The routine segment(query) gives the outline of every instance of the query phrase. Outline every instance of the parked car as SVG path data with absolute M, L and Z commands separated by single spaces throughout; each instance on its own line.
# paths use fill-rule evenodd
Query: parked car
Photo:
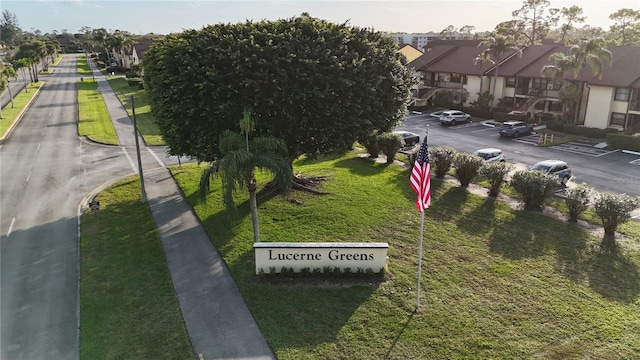
M 448 110 L 441 113 L 440 120 L 441 124 L 455 125 L 458 123 L 464 123 L 462 122 L 471 123 L 471 116 L 468 114 L 460 111 L 454 110 Z
M 543 171 L 544 173 L 556 175 L 560 178 L 562 184 L 565 185 L 571 177 L 571 169 L 566 162 L 558 160 L 545 160 L 537 163 L 530 167 L 529 170 L 534 170 Z
M 522 135 L 530 135 L 533 131 L 533 126 L 527 124 L 522 121 L 506 121 L 499 127 L 499 133 L 501 137 L 512 137 L 516 138 Z
M 405 146 L 412 146 L 419 143 L 420 141 L 420 136 L 417 134 L 405 131 L 394 131 L 393 134 L 397 134 L 401 136 L 405 144 Z
M 506 161 L 504 153 L 500 149 L 494 148 L 483 148 L 485 149 L 481 149 L 474 152 L 474 155 L 480 156 L 482 158 L 487 162 L 493 162 L 497 161 L 504 162 Z
M 434 112 L 432 112 L 428 114 L 430 117 L 440 118 L 443 113 L 447 111 L 451 111 L 452 110 L 444 109 L 443 110 L 439 110 Z

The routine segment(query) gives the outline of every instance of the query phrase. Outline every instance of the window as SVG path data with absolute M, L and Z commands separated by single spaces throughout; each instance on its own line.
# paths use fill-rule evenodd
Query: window
M 533 89 L 546 90 L 547 88 L 547 84 L 548 80 L 546 79 L 536 78 L 532 80 L 531 88 Z
M 515 88 L 516 82 L 516 78 L 514 77 L 507 77 L 506 81 L 506 85 L 505 86 L 509 88 Z
M 461 83 L 461 74 L 455 73 L 451 73 L 450 76 L 450 82 L 457 83 Z
M 612 113 L 611 116 L 610 122 L 609 126 L 616 126 L 623 127 L 624 129 L 626 115 L 622 113 Z
M 618 101 L 629 101 L 629 92 L 630 92 L 628 88 L 616 88 L 615 96 L 615 100 Z
M 548 103 L 548 111 L 553 112 L 562 112 L 563 110 L 563 106 L 561 102 L 551 101 L 549 102 Z

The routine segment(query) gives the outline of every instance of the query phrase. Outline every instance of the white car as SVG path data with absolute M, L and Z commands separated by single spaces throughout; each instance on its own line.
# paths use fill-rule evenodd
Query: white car
M 447 110 L 449 111 L 444 111 L 440 117 L 441 124 L 455 125 L 458 123 L 471 123 L 471 116 L 468 114 L 461 111 L 453 110 Z
M 487 162 L 494 162 L 498 161 L 500 162 L 504 162 L 506 161 L 504 153 L 500 149 L 494 148 L 483 148 L 485 149 L 480 149 L 474 152 L 474 155 L 476 155 L 482 158 Z

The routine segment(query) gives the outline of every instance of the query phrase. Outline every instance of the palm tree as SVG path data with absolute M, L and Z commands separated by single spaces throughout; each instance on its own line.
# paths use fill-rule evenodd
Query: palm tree
M 515 43 L 511 43 L 506 37 L 499 35 L 495 35 L 487 38 L 480 42 L 479 47 L 483 46 L 487 47 L 476 59 L 482 62 L 487 62 L 493 65 L 495 70 L 494 75 L 494 80 L 492 86 L 492 92 L 491 94 L 495 100 L 495 92 L 500 62 L 504 59 L 501 59 L 502 55 L 511 52 L 521 54 L 521 50 Z M 492 101 L 490 110 L 493 110 L 493 103 Z
M 223 201 L 227 209 L 235 211 L 235 204 L 233 200 L 233 194 L 236 188 L 246 188 L 249 193 L 249 202 L 255 243 L 260 241 L 256 194 L 257 188 L 257 182 L 255 178 L 255 168 L 269 172 L 274 176 L 273 183 L 281 190 L 286 193 L 290 188 L 292 180 L 292 171 L 285 159 L 286 155 L 286 148 L 283 142 L 273 137 L 257 137 L 249 140 L 249 134 L 254 128 L 254 124 L 250 110 L 245 110 L 244 115 L 240 122 L 241 131 L 244 135 L 227 130 L 220 136 L 219 149 L 223 157 L 217 160 L 202 173 L 199 187 L 201 199 L 205 200 L 210 188 L 211 177 L 217 175 L 221 177 L 224 194 Z
M 9 83 L 9 78 L 16 78 L 17 80 L 17 75 L 14 69 L 11 65 L 6 66 L 3 62 L 0 61 L 0 94 L 7 88 L 8 88 L 12 109 L 14 106 L 13 97 Z M 2 117 L 1 105 L 0 107 L 0 120 Z
M 611 65 L 613 60 L 611 52 L 607 49 L 605 40 L 601 38 L 593 38 L 589 40 L 584 40 L 577 44 L 570 47 L 567 54 L 561 53 L 554 53 L 549 58 L 554 64 L 544 66 L 540 72 L 544 75 L 549 75 L 555 80 L 561 79 L 568 73 L 572 73 L 574 78 L 579 80 L 578 84 L 579 96 L 577 103 L 577 107 L 574 113 L 574 123 L 578 123 L 579 116 L 584 87 L 586 82 L 583 79 L 584 68 L 588 65 L 591 69 L 593 75 L 601 79 L 602 75 L 603 59 Z
M 25 92 L 28 92 L 28 87 L 26 83 L 26 76 L 25 69 L 29 69 L 30 68 L 30 64 L 28 59 L 24 58 L 20 59 L 17 59 L 13 61 L 13 66 L 15 70 L 20 70 L 22 74 L 25 84 L 24 89 L 25 87 Z M 31 75 L 30 72 L 29 75 Z

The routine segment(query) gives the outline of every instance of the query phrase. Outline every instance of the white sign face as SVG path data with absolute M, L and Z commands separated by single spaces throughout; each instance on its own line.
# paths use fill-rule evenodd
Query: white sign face
M 360 271 L 365 272 L 369 270 L 378 273 L 383 269 L 387 269 L 387 259 L 388 243 L 269 243 L 261 242 L 254 244 L 256 267 L 256 274 L 264 273 L 268 274 L 273 272 L 280 273 L 283 267 L 298 272 L 305 268 L 311 271 L 318 268 L 321 272 L 326 268 L 339 268 L 344 271 L 347 267 L 354 273 Z

